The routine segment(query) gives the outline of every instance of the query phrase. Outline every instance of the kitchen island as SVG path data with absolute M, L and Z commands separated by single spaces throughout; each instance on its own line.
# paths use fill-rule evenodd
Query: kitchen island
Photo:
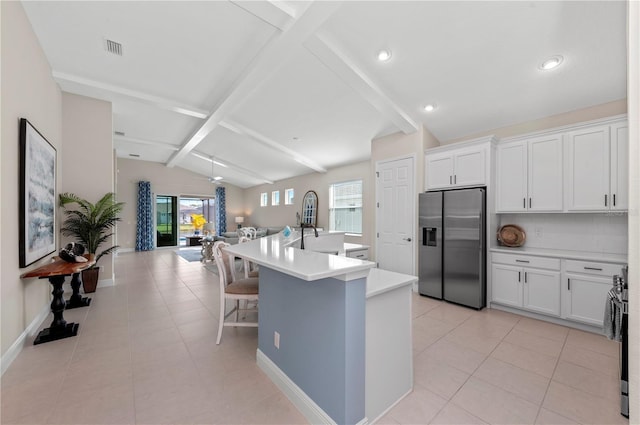
M 411 310 L 411 287 L 416 277 L 375 269 L 373 262 L 299 249 L 291 246 L 295 239 L 279 234 L 226 248 L 227 252 L 260 265 L 260 290 L 257 362 L 262 369 L 312 423 L 358 424 L 377 419 L 412 389 Z

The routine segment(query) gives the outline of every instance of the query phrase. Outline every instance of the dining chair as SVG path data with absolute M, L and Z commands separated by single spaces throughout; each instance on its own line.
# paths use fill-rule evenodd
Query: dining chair
M 245 321 L 240 321 L 239 311 L 248 311 L 257 312 L 258 292 L 258 278 L 252 278 L 236 279 L 233 272 L 234 266 L 234 256 L 225 252 L 224 249 L 231 245 L 222 241 L 219 241 L 214 244 L 213 253 L 218 271 L 220 284 L 220 307 L 219 324 L 216 344 L 220 344 L 222 336 L 223 327 L 227 326 L 240 327 L 257 327 L 259 322 Z M 227 314 L 226 309 L 226 301 L 229 300 L 233 302 L 233 307 Z M 240 301 L 243 300 L 247 302 L 247 307 L 240 309 Z M 235 313 L 235 321 L 227 321 L 225 320 Z M 251 301 L 255 303 L 255 307 L 248 308 Z
M 248 261 L 250 260 L 243 259 L 243 263 L 244 277 L 246 278 L 259 277 L 258 267 L 255 263 Z M 241 236 L 238 241 L 239 245 L 241 243 L 249 242 L 251 239 L 245 236 Z

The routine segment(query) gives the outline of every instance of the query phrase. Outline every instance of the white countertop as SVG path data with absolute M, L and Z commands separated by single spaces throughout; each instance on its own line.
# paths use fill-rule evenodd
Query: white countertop
M 344 252 L 346 253 L 355 251 L 360 250 L 367 249 L 370 247 L 367 245 L 358 244 L 350 243 L 346 243 L 345 241 L 344 246 Z
M 416 276 L 408 275 L 375 268 L 371 268 L 369 272 L 367 279 L 366 294 L 366 298 L 370 298 L 376 296 L 403 286 L 411 285 L 419 279 Z
M 371 268 L 376 267 L 374 262 L 360 260 L 353 258 L 316 252 L 309 250 L 303 250 L 285 245 L 291 244 L 295 239 L 295 237 L 285 238 L 280 233 L 240 244 L 232 245 L 225 250 L 239 257 L 247 259 L 258 264 L 307 281 L 312 281 L 332 277 L 347 281 L 367 276 Z
M 491 252 L 498 252 L 514 254 L 532 255 L 546 257 L 571 259 L 572 260 L 578 260 L 602 262 L 626 264 L 628 260 L 626 255 L 620 254 L 615 254 L 588 252 L 580 251 L 563 250 L 540 248 L 535 248 L 521 247 L 513 248 L 501 246 L 497 246 L 490 249 Z

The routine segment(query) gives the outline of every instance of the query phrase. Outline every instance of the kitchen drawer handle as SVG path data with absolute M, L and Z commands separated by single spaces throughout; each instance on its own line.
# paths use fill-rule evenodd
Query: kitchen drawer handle
M 585 266 L 584 269 L 587 270 L 591 270 L 600 271 L 604 270 L 602 268 L 588 267 Z
M 514 261 L 521 263 L 530 263 L 530 261 L 528 260 L 521 260 L 517 259 Z

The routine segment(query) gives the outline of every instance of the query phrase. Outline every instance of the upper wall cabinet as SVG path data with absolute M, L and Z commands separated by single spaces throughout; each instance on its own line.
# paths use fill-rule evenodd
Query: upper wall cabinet
M 565 167 L 566 173 L 566 200 L 565 205 L 567 211 L 595 211 L 626 210 L 628 206 L 628 126 L 626 120 L 624 122 L 585 128 L 567 133 L 565 145 L 566 159 Z
M 497 197 L 496 212 L 500 213 L 513 212 L 560 212 L 563 208 L 562 177 L 562 134 L 552 134 L 519 141 L 511 142 L 498 145 L 497 152 Z
M 481 143 L 473 145 L 465 144 L 465 147 L 453 148 L 443 151 L 442 148 L 436 148 L 437 152 L 427 152 L 425 158 L 425 186 L 426 190 L 432 190 L 453 188 L 471 186 L 487 185 L 486 171 L 489 148 L 487 143 Z M 482 142 L 485 142 L 492 139 L 483 139 Z

